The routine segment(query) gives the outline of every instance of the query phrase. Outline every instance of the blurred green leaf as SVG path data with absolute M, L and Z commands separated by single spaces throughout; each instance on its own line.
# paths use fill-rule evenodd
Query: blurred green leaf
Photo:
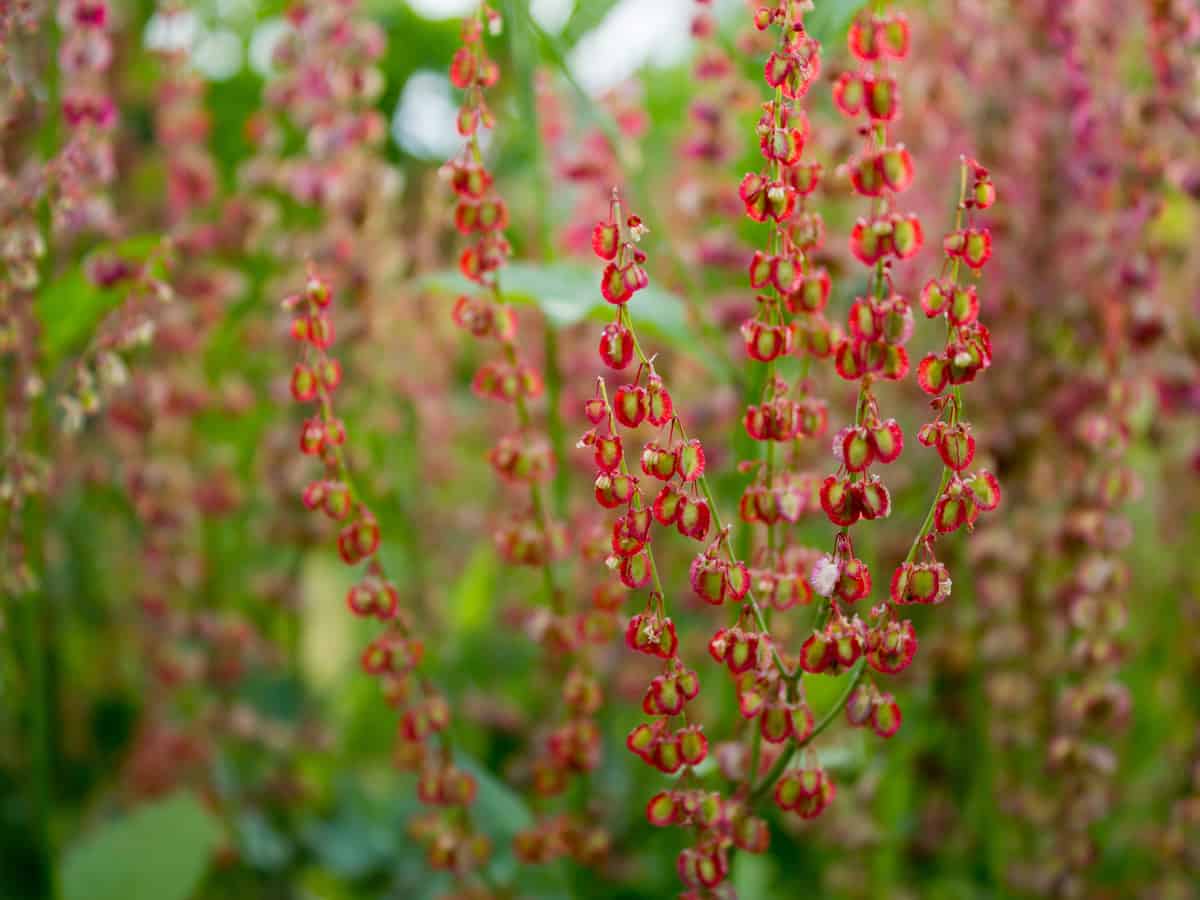
M 494 853 L 488 868 L 490 878 L 501 883 L 509 883 L 520 873 L 521 897 L 527 900 L 556 900 L 569 897 L 565 871 L 561 863 L 532 869 L 520 867 L 512 850 L 514 838 L 519 831 L 529 828 L 534 823 L 534 816 L 522 798 L 474 759 L 460 754 L 456 758 L 457 765 L 477 779 L 478 790 L 472 813 L 479 828 L 491 841 Z
M 498 561 L 489 544 L 480 544 L 472 555 L 451 594 L 450 605 L 456 632 L 478 631 L 492 620 L 495 581 L 499 570 Z
M 62 864 L 61 880 L 63 900 L 186 900 L 195 893 L 222 838 L 220 825 L 190 792 L 180 792 L 162 801 L 140 807 L 128 815 L 104 825 L 68 852 Z
M 77 265 L 41 287 L 37 295 L 36 307 L 42 330 L 42 351 L 47 364 L 52 368 L 68 353 L 83 346 L 104 315 L 121 303 L 126 288 L 103 289 L 96 286 L 86 277 L 84 265 Z M 162 239 L 157 235 L 139 235 L 114 244 L 108 250 L 120 257 L 136 262 L 143 262 Z
M 533 264 L 514 262 L 505 267 L 501 276 L 501 288 L 505 301 L 536 304 L 551 324 L 560 329 L 575 325 L 585 320 L 608 321 L 612 316 L 613 307 L 602 299 L 599 290 L 599 272 L 596 268 L 571 263 Z M 630 303 L 630 310 L 638 327 L 681 350 L 693 348 L 695 342 L 687 324 L 683 300 L 672 293 L 652 285 L 637 293 Z M 453 294 L 471 291 L 472 284 L 456 272 L 444 271 L 426 277 L 425 284 L 432 289 Z
M 807 32 L 823 44 L 837 43 L 843 38 L 853 18 L 866 4 L 866 0 L 821 0 L 803 19 Z

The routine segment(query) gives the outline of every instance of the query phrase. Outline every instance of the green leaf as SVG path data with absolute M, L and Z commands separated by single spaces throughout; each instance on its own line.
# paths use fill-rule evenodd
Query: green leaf
M 822 0 L 805 16 L 804 23 L 809 34 L 825 45 L 837 44 L 844 38 L 850 23 L 854 17 L 866 4 L 866 0 Z
M 571 263 L 537 264 L 514 262 L 505 267 L 500 278 L 502 295 L 507 302 L 532 303 L 538 306 L 551 324 L 560 329 L 575 325 L 585 320 L 608 321 L 613 317 L 613 307 L 601 298 L 599 287 L 600 269 Z M 636 293 L 629 306 L 635 325 L 658 339 L 663 340 L 682 350 L 692 349 L 696 344 L 687 325 L 684 303 L 677 295 L 652 285 Z M 472 284 L 457 272 L 444 271 L 426 277 L 425 284 L 431 289 L 455 295 L 472 291 Z
M 494 589 L 499 567 L 498 560 L 489 544 L 480 544 L 471 557 L 453 589 L 449 605 L 457 633 L 480 630 L 492 621 L 492 612 L 494 604 Z
M 36 311 L 42 327 L 42 353 L 51 369 L 69 352 L 83 346 L 103 316 L 121 303 L 126 286 L 105 290 L 90 283 L 80 263 L 39 289 L 36 301 Z M 156 235 L 140 235 L 114 244 L 109 249 L 119 256 L 141 263 L 162 240 Z
M 491 840 L 494 854 L 488 868 L 489 878 L 501 884 L 511 883 L 521 873 L 517 882 L 521 888 L 521 896 L 527 900 L 556 900 L 570 896 L 567 888 L 565 871 L 561 863 L 536 868 L 520 867 L 512 850 L 513 840 L 518 832 L 531 826 L 535 818 L 521 797 L 473 758 L 456 753 L 456 765 L 476 777 L 478 788 L 475 802 L 472 806 L 472 814 L 478 827 Z
M 68 852 L 62 862 L 61 879 L 63 900 L 188 900 L 199 888 L 214 852 L 223 840 L 221 826 L 190 792 L 179 792 L 164 800 L 142 806 L 127 815 L 104 825 Z

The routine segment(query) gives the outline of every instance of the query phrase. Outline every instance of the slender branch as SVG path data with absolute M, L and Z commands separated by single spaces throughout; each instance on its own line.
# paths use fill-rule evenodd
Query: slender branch
M 779 757 L 760 785 L 752 790 L 749 800 L 751 807 L 770 791 L 786 769 L 796 751 L 808 746 L 813 740 L 829 727 L 843 709 L 864 675 L 866 660 L 863 656 L 855 664 L 851 671 L 850 681 L 835 703 L 805 739 L 801 741 L 792 741 Z

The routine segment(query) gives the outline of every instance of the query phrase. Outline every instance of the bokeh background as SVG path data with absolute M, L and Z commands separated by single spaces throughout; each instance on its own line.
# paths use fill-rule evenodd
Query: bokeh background
M 648 672 L 615 641 L 600 660 L 609 684 L 602 766 L 561 798 L 530 799 L 529 749 L 558 689 L 528 610 L 539 579 L 500 562 L 490 535 L 517 501 L 493 476 L 485 455 L 507 420 L 470 391 L 482 355 L 449 322 L 458 289 L 450 198 L 436 171 L 460 146 L 448 68 L 470 0 L 364 0 L 358 10 L 387 37 L 374 98 L 387 134 L 305 169 L 312 138 L 294 124 L 270 131 L 276 48 L 290 29 L 282 1 L 223 0 L 175 5 L 125 0 L 112 8 L 115 173 L 89 230 L 53 245 L 34 295 L 44 393 L 28 407 L 28 430 L 5 426 L 6 471 L 27 448 L 40 486 L 21 512 L 4 512 L 35 581 L 7 583 L 0 623 L 0 898 L 428 898 L 454 890 L 450 876 L 431 873 L 407 826 L 419 807 L 410 778 L 391 765 L 395 719 L 357 659 L 372 630 L 344 610 L 349 580 L 324 530 L 294 500 L 311 472 L 293 448 L 300 414 L 286 391 L 292 357 L 279 307 L 312 256 L 342 271 L 338 347 L 348 373 L 342 398 L 357 470 L 384 530 L 383 556 L 429 641 L 429 673 L 454 704 L 456 745 L 481 783 L 476 822 L 496 845 L 486 876 L 500 897 L 657 898 L 678 892 L 674 860 L 686 836 L 647 825 L 643 805 L 663 779 L 623 749 Z M 980 288 L 997 347 L 995 366 L 967 391 L 968 409 L 1007 494 L 1002 512 L 969 541 L 951 541 L 954 600 L 917 613 L 919 660 L 892 688 L 905 711 L 902 731 L 888 742 L 837 725 L 819 747 L 840 788 L 834 808 L 808 824 L 771 812 L 771 850 L 736 856 L 731 881 L 741 898 L 1200 897 L 1200 508 L 1198 504 L 1200 133 L 1196 8 L 1166 0 L 923 0 L 894 6 L 911 16 L 915 51 L 898 69 L 906 114 L 897 129 L 917 160 L 914 200 L 930 246 L 897 279 L 911 293 L 938 264 L 938 238 L 952 222 L 959 153 L 989 165 L 997 186 L 995 264 Z M 740 428 L 737 324 L 751 306 L 743 266 L 761 234 L 739 214 L 735 184 L 756 162 L 762 54 L 748 41 L 745 3 L 715 3 L 716 34 L 692 35 L 692 0 L 516 0 L 504 35 L 488 41 L 502 67 L 486 151 L 511 210 L 515 263 L 505 280 L 532 355 L 553 374 L 540 418 L 569 455 L 553 481 L 554 506 L 584 536 L 595 524 L 587 459 L 572 451 L 599 366 L 593 346 L 606 312 L 587 238 L 616 184 L 651 227 L 644 331 L 706 447 L 724 508 L 733 511 L 745 480 L 734 461 L 759 453 Z M 844 243 L 861 203 L 835 175 L 856 137 L 832 106 L 827 74 L 811 93 L 812 152 L 831 176 L 820 196 L 838 311 L 862 285 Z M 104 379 L 96 347 L 131 292 L 96 274 L 122 260 L 154 260 L 164 234 L 175 241 L 161 274 L 177 296 L 150 344 L 120 355 L 125 374 Z M 50 28 L 9 39 L 6 98 L 10 175 L 48 139 L 39 107 L 70 76 L 52 62 Z M 613 850 L 602 864 L 519 865 L 510 840 L 538 818 L 565 808 L 593 817 L 609 831 Z M 886 573 L 922 519 L 939 466 L 912 441 L 894 483 L 889 527 L 865 529 L 859 554 Z M 1062 700 L 1072 684 L 1118 680 L 1077 761 L 1053 763 L 1052 742 L 1077 712 Z M 693 663 L 701 668 L 712 619 L 688 595 L 683 542 L 664 551 Z M 844 34 L 860 3 L 817 0 L 810 28 L 825 44 L 827 73 L 848 65 Z M 711 736 L 736 733 L 733 693 L 712 671 L 705 720 Z M 563 567 L 582 604 L 604 574 L 602 559 L 578 557 Z M 924 399 L 912 384 L 889 395 L 908 436 L 924 419 Z M 853 394 L 829 372 L 819 376 L 835 423 L 852 415 Z M 1093 509 L 1082 487 L 1110 475 L 1123 482 L 1122 502 Z M 103 397 L 75 425 L 81 366 L 100 380 Z M 826 550 L 831 528 L 820 514 L 795 526 L 795 541 Z M 170 112 L 207 121 L 185 145 L 168 138 Z M 694 74 L 708 53 L 733 61 L 716 87 Z M 834 677 L 814 679 L 808 697 L 820 709 L 841 690 Z M 1122 433 L 1101 453 L 1088 440 L 1096 419 Z M 920 322 L 913 346 L 932 347 L 934 327 Z M 695 112 L 698 100 L 720 111 L 716 127 Z M 809 448 L 815 469 L 831 466 L 824 448 Z M 1095 576 L 1097 557 L 1125 574 Z M 194 87 L 166 96 L 171 78 Z

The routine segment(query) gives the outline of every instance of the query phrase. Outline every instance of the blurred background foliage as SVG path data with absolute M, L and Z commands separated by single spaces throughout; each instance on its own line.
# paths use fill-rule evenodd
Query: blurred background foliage
M 287 370 L 287 354 L 246 354 L 246 338 L 272 316 L 279 278 L 298 278 L 268 258 L 236 260 L 246 285 L 203 347 L 203 376 L 213 390 L 234 374 L 254 391 L 252 408 L 234 419 L 210 409 L 196 419 L 195 439 L 238 483 L 244 508 L 200 523 L 201 574 L 191 603 L 243 614 L 284 651 L 284 662 L 240 681 L 232 700 L 293 739 L 213 747 L 204 775 L 150 802 L 133 804 L 121 787 L 143 716 L 148 677 L 134 626 L 140 522 L 122 485 L 102 476 L 62 488 L 44 510 L 48 544 L 38 605 L 50 703 L 51 841 L 60 850 L 49 871 L 31 821 L 28 786 L 33 712 L 28 706 L 29 647 L 5 653 L 0 671 L 0 897 L 78 900 L 204 898 L 432 898 L 449 887 L 448 878 L 430 875 L 404 825 L 417 807 L 412 782 L 389 765 L 395 722 L 356 662 L 371 628 L 347 615 L 342 600 L 350 579 L 325 544 L 287 545 L 261 532 L 263 445 L 288 408 L 274 386 Z M 520 725 L 545 713 L 548 694 L 536 647 L 506 626 L 506 609 L 536 592 L 535 576 L 503 567 L 492 550 L 478 500 L 501 503 L 483 460 L 491 427 L 469 392 L 477 350 L 447 339 L 444 323 L 412 322 L 416 335 L 392 342 L 386 333 L 356 347 L 349 420 L 385 540 L 384 559 L 421 598 L 433 632 L 429 672 L 461 710 L 455 744 L 480 781 L 477 822 L 496 844 L 488 879 L 506 885 L 518 876 L 510 839 L 535 813 L 504 779 L 523 751 Z M 821 759 L 848 786 L 838 799 L 841 827 L 823 834 L 824 819 L 798 832 L 772 817 L 772 847 L 766 855 L 738 854 L 732 881 L 743 898 L 827 896 L 980 900 L 1009 896 L 1002 870 L 1023 844 L 993 774 L 1002 761 L 988 741 L 988 707 L 979 666 L 969 663 L 973 580 L 955 572 L 954 610 L 917 610 L 913 619 L 938 653 L 931 671 L 898 687 L 905 725 L 891 742 L 870 746 L 858 731 L 835 730 Z M 1132 458 L 1148 490 L 1131 513 L 1137 538 L 1128 554 L 1134 574 L 1125 680 L 1134 698 L 1133 726 L 1120 740 L 1120 811 L 1101 826 L 1097 881 L 1109 897 L 1135 897 L 1162 864 L 1156 835 L 1185 786 L 1200 713 L 1195 551 L 1200 547 L 1200 514 L 1177 497 L 1169 434 L 1147 421 Z M 530 118 L 535 67 L 551 71 L 577 115 L 611 129 L 610 112 L 566 85 L 562 66 L 625 0 L 546 3 L 536 29 L 518 15 L 515 36 L 497 45 L 503 74 L 493 163 L 512 206 L 516 263 L 506 271 L 505 291 L 523 307 L 538 308 L 568 348 L 589 347 L 602 311 L 593 269 L 559 259 L 552 230 L 569 216 L 571 198 L 541 181 L 538 130 Z M 251 153 L 246 130 L 263 99 L 266 47 L 282 19 L 284 0 L 213 0 L 191 4 L 198 35 L 161 34 L 152 2 L 122 4 L 121 87 L 123 198 L 161 196 L 165 176 L 152 125 L 159 61 L 146 46 L 187 39 L 208 81 L 211 145 L 226 193 L 239 191 L 237 172 Z M 459 40 L 457 19 L 437 16 L 436 3 L 371 0 L 365 7 L 389 36 L 380 106 L 392 128 L 386 156 L 403 174 L 402 239 L 418 242 L 440 162 L 453 148 L 453 98 L 444 74 Z M 514 897 L 643 898 L 670 896 L 678 890 L 673 861 L 684 836 L 647 825 L 642 807 L 663 776 L 626 760 L 624 736 L 637 718 L 635 703 L 605 705 L 605 761 L 581 789 L 609 813 L 618 865 L 599 875 L 568 862 L 521 870 Z M 655 235 L 672 168 L 694 86 L 686 61 L 686 4 L 663 1 L 678 32 L 642 58 L 618 53 L 573 69 L 589 97 L 630 76 L 639 84 L 649 131 L 626 158 L 632 190 Z M 64 367 L 120 296 L 91 285 L 78 265 L 60 265 L 37 299 L 49 365 Z M 658 279 L 637 315 L 676 373 L 701 372 L 720 363 L 700 352 L 679 277 Z M 431 403 L 416 404 L 394 390 L 391 374 L 424 341 L 450 372 L 433 405 L 460 425 L 452 448 L 420 430 Z M 919 523 L 938 473 L 925 459 L 895 492 L 894 521 Z M 445 320 L 458 276 L 413 265 L 405 291 L 426 296 L 434 319 Z M 810 28 L 831 47 L 841 44 L 856 1 L 818 0 Z M 1157 226 L 1169 242 L 1195 242 L 1196 210 L 1177 196 Z M 263 601 L 262 575 L 282 568 L 298 573 L 303 595 L 283 604 Z M 751 454 L 739 431 L 708 435 L 719 461 Z M 729 733 L 735 712 L 728 695 L 707 706 L 709 732 Z M 153 216 L 117 250 L 143 258 L 156 242 Z M 701 296 L 726 290 L 737 281 L 703 269 L 690 273 Z M 841 690 L 833 677 L 812 679 L 810 699 L 819 714 Z M 561 496 L 587 497 L 587 475 L 566 466 Z M 742 479 L 727 466 L 720 499 L 727 510 L 736 505 Z M 826 210 L 828 230 L 839 235 L 854 213 L 849 205 Z M 808 544 L 824 546 L 829 527 L 814 520 L 797 532 Z M 430 457 L 453 457 L 453 477 L 426 477 Z M 745 119 L 745 162 L 754 159 L 753 111 Z M 868 538 L 859 553 L 872 562 L 891 551 Z M 831 114 L 825 91 L 813 94 L 814 120 Z M 838 282 L 836 303 L 847 304 L 857 285 Z M 687 633 L 701 647 L 703 622 Z M 1023 760 L 1036 780 L 1041 759 Z M 1185 881 L 1178 896 L 1198 896 Z

